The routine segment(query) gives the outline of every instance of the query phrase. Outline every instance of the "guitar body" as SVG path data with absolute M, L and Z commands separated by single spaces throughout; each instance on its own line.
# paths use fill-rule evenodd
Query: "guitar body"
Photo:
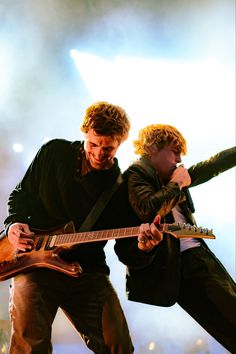
M 74 277 L 78 277 L 82 273 L 82 269 L 79 263 L 75 262 L 71 264 L 66 262 L 60 258 L 60 253 L 65 252 L 66 247 L 68 249 L 72 246 L 55 247 L 49 248 L 49 242 L 51 235 L 41 231 L 38 231 L 34 239 L 34 247 L 32 250 L 24 252 L 18 250 L 9 242 L 7 237 L 3 236 L 0 240 L 0 281 L 2 281 L 36 268 L 46 268 L 53 269 Z M 62 228 L 54 230 L 51 234 L 55 235 L 60 234 L 66 230 L 68 231 L 68 224 Z

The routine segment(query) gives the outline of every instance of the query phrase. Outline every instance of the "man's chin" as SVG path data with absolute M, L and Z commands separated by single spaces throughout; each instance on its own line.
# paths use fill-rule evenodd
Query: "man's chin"
M 92 168 L 98 170 L 103 170 L 110 169 L 112 166 L 112 162 L 110 161 L 103 161 L 102 163 L 98 163 L 93 165 Z
M 91 163 L 90 161 L 90 164 L 93 169 L 100 170 L 105 168 L 105 163 L 103 162 L 93 162 Z
M 95 165 L 91 167 L 95 170 L 100 170 L 104 169 L 103 165 Z

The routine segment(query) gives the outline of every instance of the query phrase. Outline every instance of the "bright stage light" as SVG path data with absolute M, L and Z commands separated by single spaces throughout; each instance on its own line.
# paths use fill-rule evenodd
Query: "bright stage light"
M 70 53 L 81 76 L 91 92 L 92 96 L 97 97 L 101 100 L 110 100 L 118 94 L 119 86 L 118 88 L 116 82 L 117 78 L 117 74 L 116 69 L 113 62 L 98 57 L 90 54 L 79 52 L 76 50 L 71 50 Z
M 148 346 L 148 350 L 151 351 L 155 350 L 156 346 L 156 343 L 153 341 L 151 341 Z
M 87 87 L 91 95 L 93 100 L 100 100 L 104 99 L 122 103 L 126 109 L 131 109 L 137 118 L 144 119 L 151 119 L 161 117 L 170 121 L 171 118 L 178 120 L 178 126 L 180 130 L 182 124 L 192 126 L 191 122 L 195 119 L 200 123 L 203 122 L 206 129 L 211 128 L 206 126 L 214 115 L 214 122 L 220 121 L 223 115 L 230 119 L 234 118 L 233 91 L 234 83 L 232 73 L 227 71 L 213 58 L 206 58 L 205 60 L 197 61 L 158 59 L 147 59 L 116 56 L 113 60 L 107 60 L 97 56 L 80 52 L 76 50 L 71 50 L 71 55 L 79 72 Z M 227 103 L 231 101 L 231 105 Z
M 23 147 L 22 144 L 16 143 L 12 146 L 12 147 L 15 152 L 18 153 L 22 152 L 23 151 Z

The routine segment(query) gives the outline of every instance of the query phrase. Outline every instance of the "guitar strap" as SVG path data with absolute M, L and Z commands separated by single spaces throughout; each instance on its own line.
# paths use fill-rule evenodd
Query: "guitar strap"
M 101 214 L 107 204 L 118 187 L 122 182 L 123 181 L 121 173 L 120 173 L 117 178 L 114 184 L 110 187 L 104 190 L 104 191 L 98 199 L 97 201 L 78 230 L 78 232 L 90 231 L 92 227 L 95 223 Z

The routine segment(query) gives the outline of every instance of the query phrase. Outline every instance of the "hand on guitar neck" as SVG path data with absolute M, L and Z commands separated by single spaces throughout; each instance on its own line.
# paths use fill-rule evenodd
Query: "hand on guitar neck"
M 160 215 L 157 215 L 154 220 L 151 224 L 147 223 L 141 224 L 140 229 L 140 233 L 138 237 L 138 248 L 143 251 L 151 251 L 158 243 L 162 241 L 163 237 L 163 234 L 161 230 L 160 232 L 160 222 L 161 218 Z
M 157 215 L 154 220 L 153 223 L 149 224 L 148 223 L 140 225 L 139 231 L 140 233 L 138 237 L 138 249 L 145 251 L 151 251 L 158 243 L 162 241 L 163 237 L 163 234 L 171 235 L 177 238 L 203 238 L 214 239 L 216 238 L 214 234 L 212 229 L 205 228 L 183 223 L 164 224 L 160 224 L 161 217 Z

